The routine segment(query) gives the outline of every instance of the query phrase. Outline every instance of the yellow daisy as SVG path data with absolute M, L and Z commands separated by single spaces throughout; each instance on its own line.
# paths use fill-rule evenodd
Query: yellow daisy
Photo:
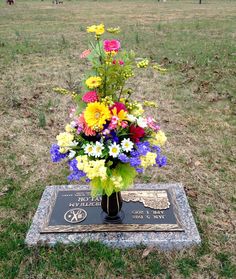
M 95 130 L 101 130 L 106 122 L 106 121 L 111 119 L 111 114 L 109 108 L 104 105 L 103 103 L 95 102 L 93 103 L 89 103 L 86 109 L 85 108 L 84 117 L 86 122 L 89 127 Z
M 99 87 L 101 85 L 102 81 L 101 77 L 93 76 L 89 78 L 85 81 L 85 82 L 89 89 L 93 89 Z

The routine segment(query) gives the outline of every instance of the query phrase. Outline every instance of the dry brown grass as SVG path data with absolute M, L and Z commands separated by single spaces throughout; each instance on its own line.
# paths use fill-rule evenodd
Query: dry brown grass
M 53 86 L 67 86 L 70 75 L 72 85 L 83 73 L 85 65 L 80 63 L 79 54 L 86 46 L 85 26 L 95 22 L 103 22 L 114 26 L 120 24 L 124 31 L 128 45 L 140 49 L 148 54 L 147 48 L 152 45 L 156 48 L 161 47 L 161 42 L 171 33 L 171 28 L 157 31 L 154 27 L 158 24 L 189 23 L 196 24 L 202 20 L 222 21 L 222 29 L 218 26 L 210 28 L 208 36 L 216 40 L 224 36 L 225 40 L 236 37 L 234 32 L 224 25 L 225 20 L 233 18 L 236 12 L 236 5 L 229 1 L 210 3 L 199 6 L 190 2 L 182 3 L 174 1 L 163 3 L 135 1 L 83 1 L 79 2 L 67 2 L 62 6 L 54 6 L 47 2 L 18 2 L 14 7 L 0 6 L 0 44 L 9 45 L 9 50 L 0 47 L 1 74 L 0 81 L 1 103 L 1 172 L 3 186 L 13 190 L 15 203 L 30 191 L 39 187 L 42 191 L 47 184 L 66 183 L 64 166 L 50 163 L 49 149 L 59 131 L 63 129 L 72 103 L 69 98 L 56 95 L 52 91 Z M 174 253 L 161 254 L 168 263 L 169 271 L 173 278 L 182 278 L 175 262 L 184 257 L 198 258 L 199 269 L 191 274 L 191 278 L 221 278 L 219 264 L 216 255 L 220 253 L 230 254 L 232 262 L 236 260 L 235 255 L 235 201 L 236 197 L 235 180 L 235 148 L 233 134 L 235 128 L 232 111 L 232 99 L 227 99 L 225 93 L 234 91 L 232 87 L 223 89 L 224 94 L 219 96 L 219 90 L 208 84 L 200 74 L 205 68 L 192 61 L 187 61 L 184 55 L 181 63 L 167 63 L 161 52 L 156 55 L 166 63 L 169 73 L 163 76 L 147 72 L 134 81 L 137 99 L 156 99 L 159 104 L 159 111 L 152 111 L 160 121 L 169 138 L 166 150 L 169 160 L 168 167 L 161 171 L 149 171 L 137 180 L 144 182 L 167 182 L 178 181 L 184 184 L 195 216 L 204 240 L 207 244 L 207 251 L 203 252 L 200 257 L 196 255 L 196 249 Z M 30 223 L 33 213 L 26 208 L 16 211 L 13 207 L 1 206 L 1 220 L 10 218 L 14 221 L 26 219 Z M 161 39 L 158 43 L 150 37 L 150 42 L 146 41 L 144 34 L 157 34 Z M 193 29 L 200 41 L 206 30 Z M 227 75 L 235 73 L 229 61 L 225 69 Z M 143 34 L 144 41 L 140 43 L 133 37 L 138 33 Z M 214 65 L 207 73 L 211 76 L 217 75 L 213 72 L 220 69 Z M 180 72 L 182 65 L 188 67 L 189 63 L 195 65 Z M 135 264 L 129 263 L 130 273 L 134 272 Z M 40 121 L 40 115 L 45 116 L 46 124 Z M 104 263 L 100 263 L 99 270 L 104 269 Z M 229 59 L 223 56 L 218 59 Z M 62 35 L 66 38 L 64 43 Z

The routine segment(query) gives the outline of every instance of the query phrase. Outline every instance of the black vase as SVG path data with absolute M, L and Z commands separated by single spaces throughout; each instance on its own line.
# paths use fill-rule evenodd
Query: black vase
M 103 222 L 106 223 L 122 223 L 123 215 L 121 212 L 122 204 L 122 200 L 121 193 L 119 192 L 115 192 L 108 196 L 106 194 L 102 195 L 101 208 L 102 206 L 103 214 Z

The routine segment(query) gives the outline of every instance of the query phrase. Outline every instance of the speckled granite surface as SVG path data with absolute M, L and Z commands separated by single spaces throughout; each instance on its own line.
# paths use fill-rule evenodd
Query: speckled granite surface
M 179 207 L 180 221 L 185 231 L 183 232 L 122 232 L 76 233 L 58 233 L 40 234 L 40 229 L 42 228 L 45 217 L 47 214 L 52 195 L 58 190 L 78 190 L 78 185 L 47 186 L 43 194 L 36 212 L 31 226 L 28 232 L 25 240 L 26 244 L 30 246 L 40 244 L 54 245 L 58 242 L 65 244 L 92 241 L 99 241 L 109 246 L 122 248 L 131 247 L 142 244 L 149 246 L 155 246 L 163 250 L 177 250 L 195 245 L 200 244 L 201 240 L 195 223 L 191 212 L 182 184 L 136 184 L 133 189 L 172 189 Z M 84 186 L 79 185 L 79 190 L 88 189 L 88 186 L 84 185 Z

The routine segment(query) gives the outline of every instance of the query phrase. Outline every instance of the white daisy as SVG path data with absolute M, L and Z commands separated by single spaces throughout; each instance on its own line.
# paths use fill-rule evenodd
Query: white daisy
M 87 155 L 91 156 L 93 155 L 93 145 L 91 144 L 86 144 L 86 147 L 85 145 L 84 150 L 85 154 L 89 154 Z
M 96 158 L 101 156 L 102 154 L 102 150 L 104 149 L 104 145 L 101 143 L 97 141 L 93 147 L 93 153 L 92 151 L 93 155 L 93 156 L 97 157 Z
M 129 139 L 123 139 L 121 143 L 122 149 L 126 152 L 128 152 L 132 150 L 134 145 L 132 141 L 128 138 Z
M 147 120 L 146 119 L 142 117 L 138 117 L 137 121 L 137 125 L 142 128 L 146 128 L 147 126 Z
M 109 147 L 109 155 L 115 158 L 118 157 L 118 156 L 120 152 L 120 148 L 119 144 L 116 144 L 115 142 L 110 146 Z

